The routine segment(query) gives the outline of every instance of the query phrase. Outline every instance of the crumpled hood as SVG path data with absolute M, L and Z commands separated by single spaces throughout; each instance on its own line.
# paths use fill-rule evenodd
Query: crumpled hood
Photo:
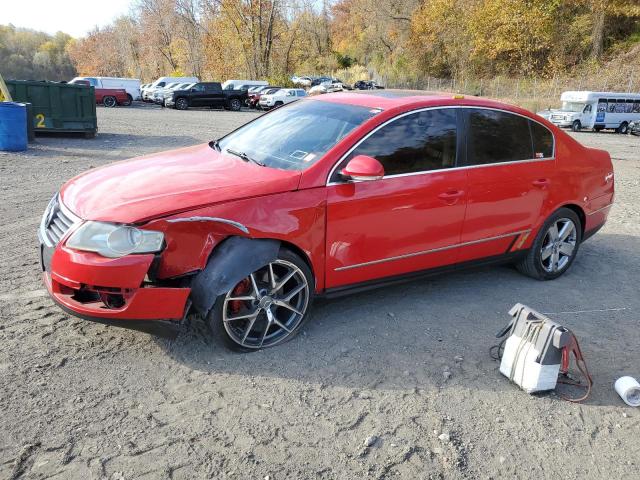
M 288 171 L 259 166 L 228 154 L 222 154 L 206 144 L 140 157 L 91 170 L 76 177 L 65 184 L 60 193 L 62 202 L 73 212 L 83 219 L 129 223 L 140 222 L 207 205 L 256 196 L 278 193 L 297 189 L 301 173 L 297 171 Z

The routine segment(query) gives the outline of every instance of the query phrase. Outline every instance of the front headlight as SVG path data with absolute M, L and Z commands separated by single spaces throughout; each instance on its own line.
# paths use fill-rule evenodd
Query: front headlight
M 137 227 L 100 222 L 88 221 L 83 224 L 71 235 L 65 244 L 70 248 L 85 251 L 95 252 L 109 258 L 117 258 L 134 253 L 153 253 L 161 250 L 165 235 L 161 232 L 138 229 Z

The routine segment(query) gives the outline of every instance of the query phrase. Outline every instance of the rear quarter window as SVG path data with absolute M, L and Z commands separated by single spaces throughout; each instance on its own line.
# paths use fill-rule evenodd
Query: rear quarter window
M 469 129 L 467 150 L 468 154 L 467 164 L 480 165 L 532 159 L 534 157 L 528 118 L 502 111 L 483 109 L 470 110 L 468 123 Z
M 530 121 L 532 139 L 534 151 L 534 158 L 549 158 L 553 157 L 554 141 L 553 134 L 544 126 L 534 121 Z

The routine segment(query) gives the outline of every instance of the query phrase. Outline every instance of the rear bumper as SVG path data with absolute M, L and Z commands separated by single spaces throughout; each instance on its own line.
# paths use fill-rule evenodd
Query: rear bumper
M 146 284 L 144 280 L 154 259 L 154 255 L 131 255 L 116 259 L 109 259 L 90 252 L 77 252 L 60 245 L 55 248 L 41 247 L 44 284 L 53 300 L 68 313 L 81 318 L 107 324 L 169 336 L 175 333 L 186 312 L 191 288 L 171 288 Z

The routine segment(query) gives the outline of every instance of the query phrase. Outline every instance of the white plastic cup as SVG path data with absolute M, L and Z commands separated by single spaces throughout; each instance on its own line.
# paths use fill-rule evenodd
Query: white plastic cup
M 629 376 L 624 376 L 617 379 L 614 385 L 616 391 L 627 405 L 634 407 L 640 406 L 640 385 L 637 380 Z

